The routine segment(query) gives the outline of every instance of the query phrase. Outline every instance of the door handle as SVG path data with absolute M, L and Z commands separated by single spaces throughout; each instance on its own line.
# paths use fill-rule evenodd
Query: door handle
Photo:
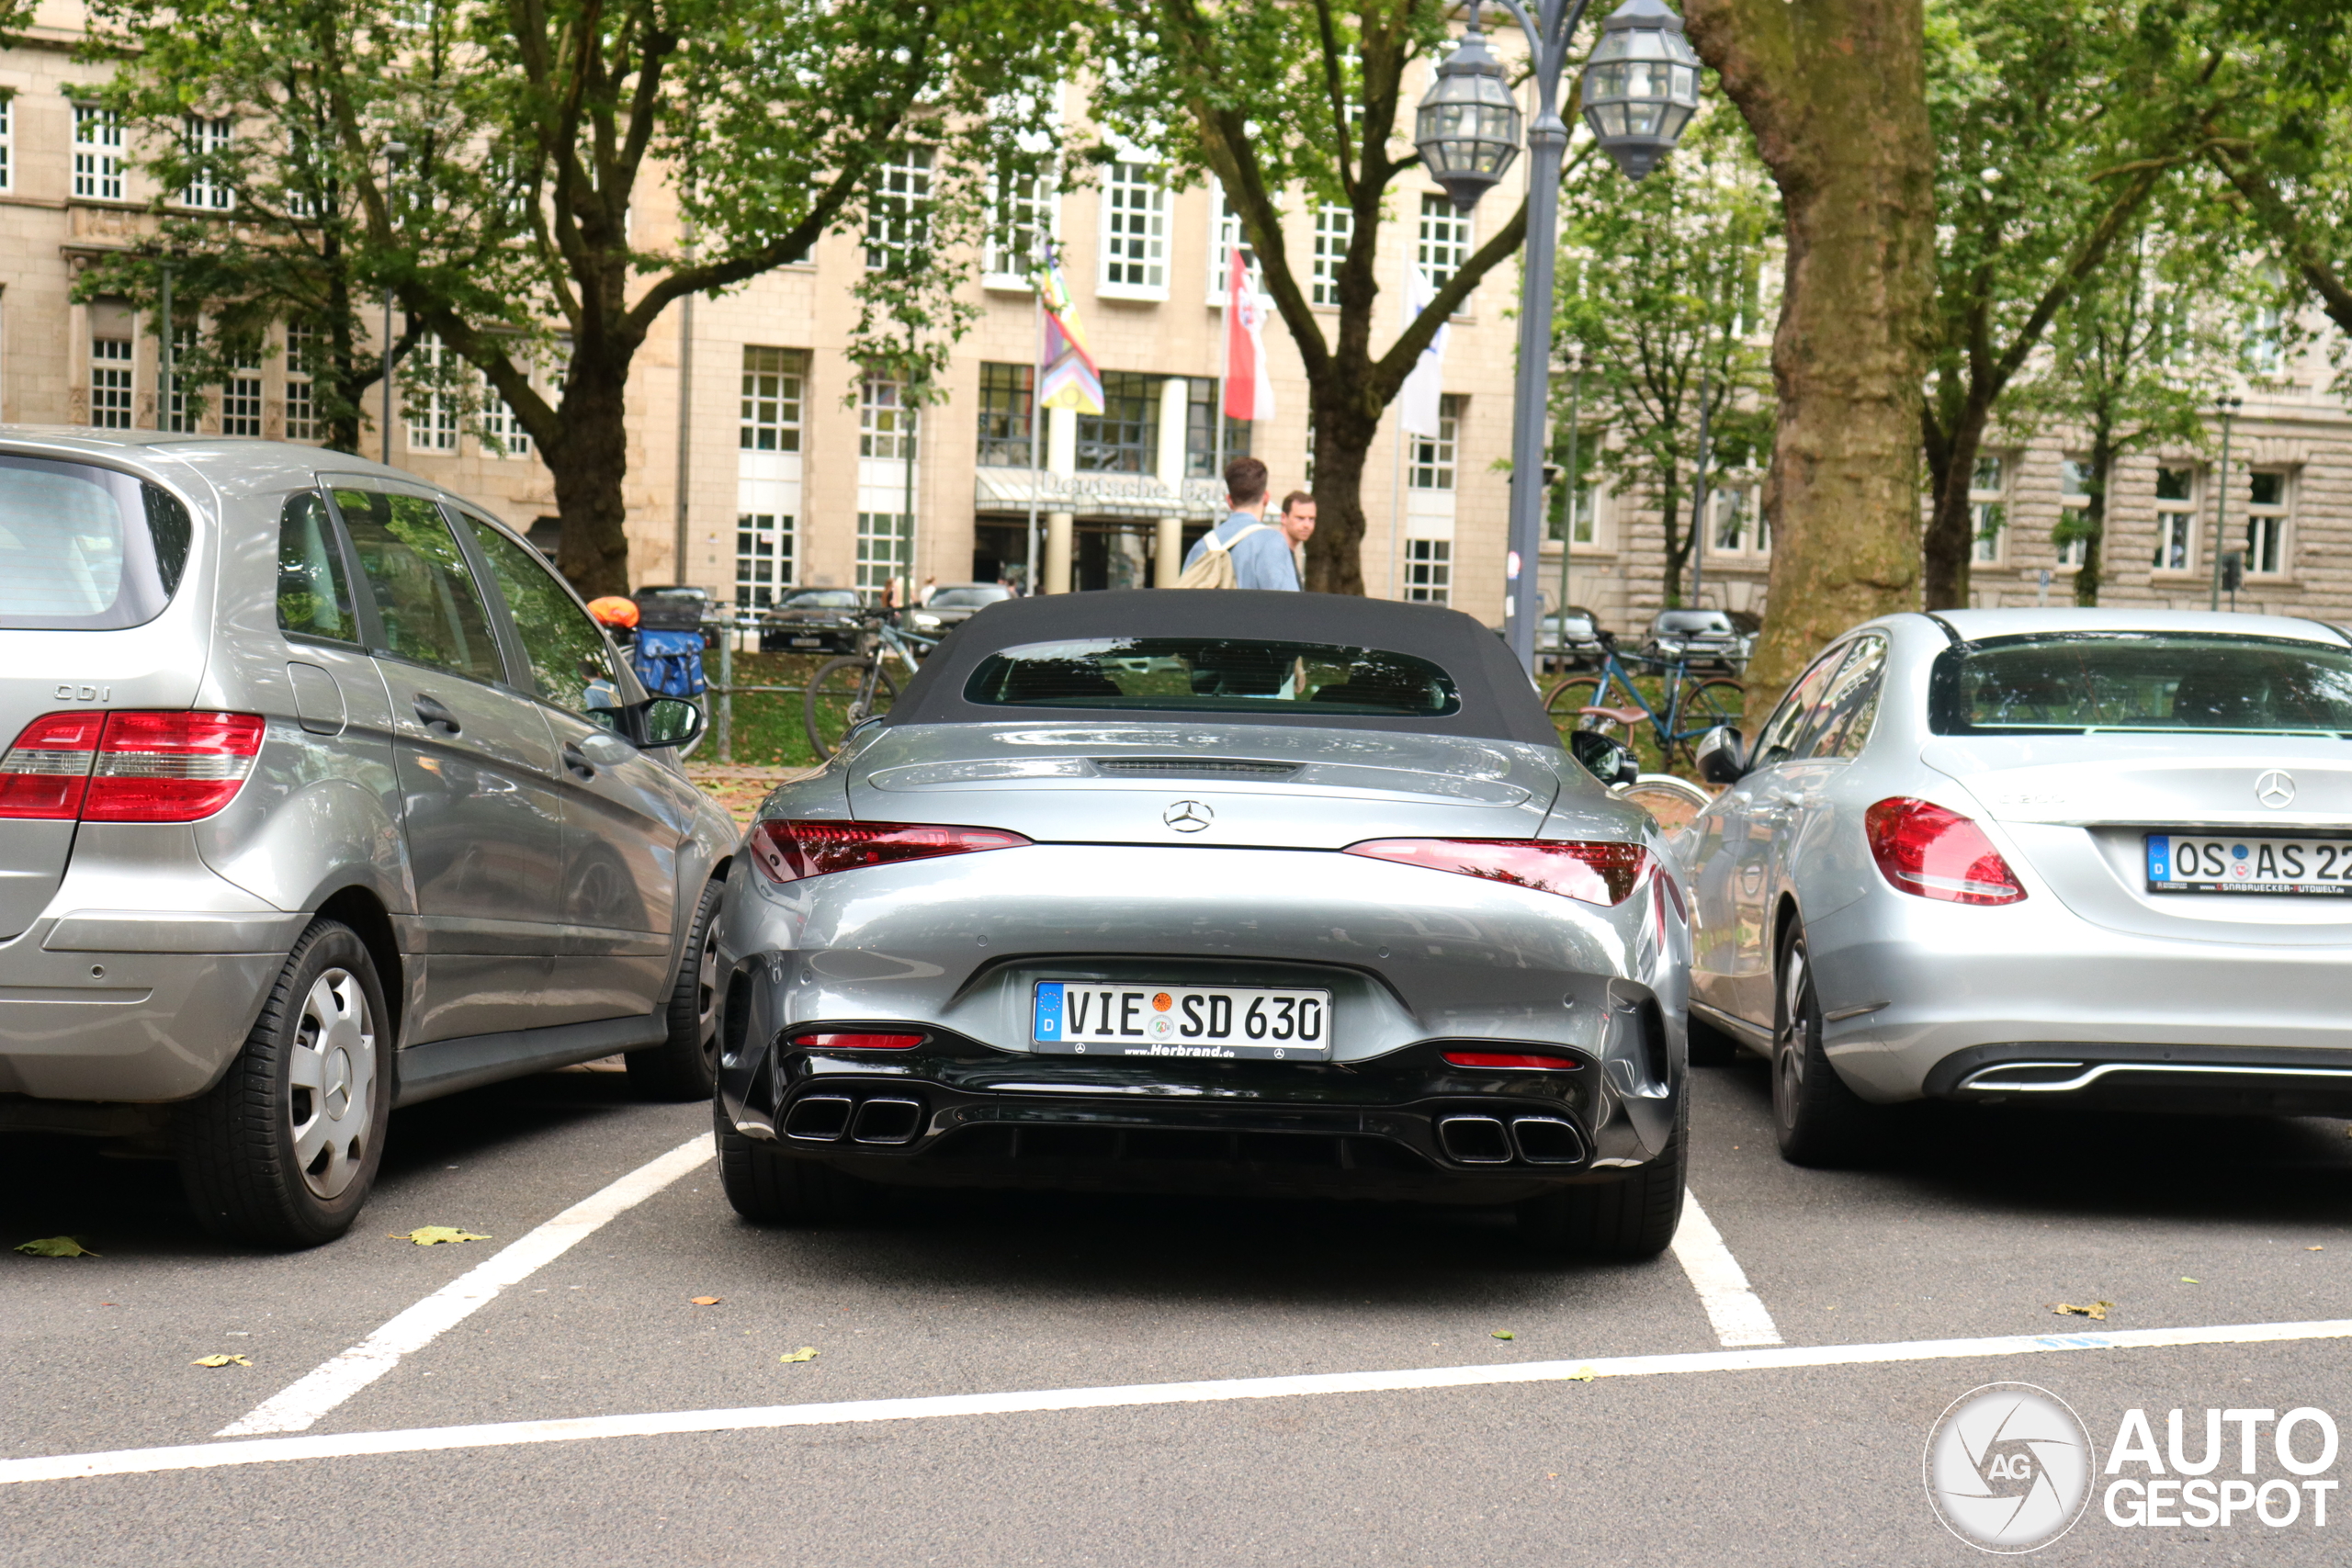
M 583 780 L 592 779 L 596 775 L 597 769 L 575 742 L 566 741 L 560 749 L 563 761 L 568 770 Z
M 413 698 L 413 708 L 418 719 L 426 728 L 440 730 L 451 736 L 460 734 L 461 727 L 455 713 L 428 694 L 419 693 Z

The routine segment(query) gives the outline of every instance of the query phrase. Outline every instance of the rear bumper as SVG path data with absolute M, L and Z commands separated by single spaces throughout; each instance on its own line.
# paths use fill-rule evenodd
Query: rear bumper
M 1449 1066 L 1432 1043 L 1359 1064 L 1106 1062 L 1021 1055 L 940 1032 L 912 1053 L 828 1054 L 779 1045 L 729 1052 L 721 1076 L 721 1104 L 738 1129 L 788 1155 L 823 1160 L 865 1179 L 900 1185 L 1288 1194 L 1483 1204 L 1512 1201 L 1581 1181 L 1614 1179 L 1652 1155 L 1623 1114 L 1600 1061 L 1577 1055 L 1566 1071 L 1473 1071 Z
M 1929 1072 L 1924 1088 L 1928 1096 L 1957 1101 L 2187 1113 L 2352 1116 L 2352 1050 L 2335 1050 L 2034 1042 L 1979 1047 L 1948 1055 Z

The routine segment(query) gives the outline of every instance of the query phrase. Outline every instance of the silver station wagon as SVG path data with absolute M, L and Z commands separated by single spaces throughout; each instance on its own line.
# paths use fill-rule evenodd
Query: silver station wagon
M 0 429 L 0 739 L 13 737 L 0 759 L 0 1130 L 85 1133 L 175 1156 L 198 1219 L 220 1237 L 262 1246 L 316 1245 L 347 1229 L 373 1182 L 391 1108 L 519 1074 L 626 1051 L 633 1081 L 665 1099 L 710 1094 L 717 1041 L 707 933 L 736 835 L 732 822 L 684 778 L 670 749 L 699 731 L 700 713 L 677 698 L 649 698 L 571 591 L 526 543 L 467 502 L 390 468 L 300 446 L 115 433 Z

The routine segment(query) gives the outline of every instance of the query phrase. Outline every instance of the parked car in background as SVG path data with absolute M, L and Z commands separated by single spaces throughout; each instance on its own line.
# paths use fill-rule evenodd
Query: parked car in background
M 515 1075 L 627 1051 L 632 1083 L 662 1098 L 708 1094 L 718 1043 L 708 929 L 736 838 L 730 820 L 683 777 L 670 752 L 701 724 L 692 704 L 647 695 L 574 592 L 520 536 L 460 499 L 393 469 L 311 446 L 179 436 L 0 429 L 0 1128 L 96 1134 L 175 1156 L 198 1220 L 221 1237 L 266 1247 L 318 1244 L 350 1226 L 378 1172 L 390 1109 Z
M 1597 667 L 1607 652 L 1597 614 L 1584 607 L 1571 605 L 1564 612 L 1555 611 L 1544 616 L 1539 623 L 1537 653 L 1544 665 L 1555 672 Z
M 639 608 L 639 629 L 675 632 L 697 632 L 717 610 L 709 590 L 683 584 L 639 587 L 631 596 Z
M 909 615 L 910 629 L 925 634 L 943 633 L 961 624 L 982 608 L 1015 597 L 1009 588 L 997 583 L 967 583 L 940 586 Z
M 1648 658 L 1664 660 L 1683 660 L 1735 671 L 1744 666 L 1753 649 L 1754 634 L 1742 632 L 1724 611 L 1702 609 L 1668 609 L 1657 612 L 1650 623 L 1641 652 Z
M 856 652 L 861 630 L 858 615 L 869 598 L 854 589 L 818 588 L 797 590 L 759 615 L 761 651 L 841 654 Z
M 1025 598 L 984 608 L 923 665 L 888 712 L 853 728 L 826 767 L 770 795 L 730 874 L 719 943 L 727 1000 L 718 1131 L 725 1191 L 744 1216 L 803 1224 L 837 1216 L 859 1184 L 1266 1191 L 1512 1206 L 1538 1250 L 1647 1258 L 1669 1244 L 1681 1210 L 1687 1140 L 1683 1055 L 1684 906 L 1652 818 L 1610 793 L 1563 748 L 1524 673 L 1480 624 L 1453 610 L 1346 596 L 1157 590 Z M 1623 750 L 1593 736 L 1611 775 Z
M 1881 1103 L 1931 1098 L 1966 1103 L 2274 1114 L 2352 1115 L 2352 1038 L 2344 1028 L 2344 982 L 2352 955 L 2352 637 L 2315 621 L 2244 615 L 2064 608 L 1903 614 L 1858 626 L 1815 660 L 1759 729 L 1752 755 L 1729 728 L 1701 746 L 1701 772 L 1727 787 L 1675 841 L 1694 898 L 1693 1047 L 1736 1042 L 1770 1056 L 1779 1143 L 1792 1161 L 1834 1164 L 1869 1145 Z

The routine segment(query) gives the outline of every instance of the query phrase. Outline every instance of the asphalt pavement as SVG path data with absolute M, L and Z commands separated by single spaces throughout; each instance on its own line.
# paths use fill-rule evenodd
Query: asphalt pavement
M 2104 1468 L 2142 1409 L 2163 1452 L 2168 1411 L 2186 1411 L 2192 1471 L 2208 1411 L 2318 1409 L 2352 1427 L 2352 1139 L 2337 1120 L 2108 1118 L 1930 1110 L 1906 1117 L 1883 1162 L 1841 1173 L 1792 1168 L 1773 1151 L 1761 1065 L 1697 1071 L 1691 1190 L 1728 1251 L 1628 1267 L 1532 1262 L 1494 1213 L 1354 1205 L 1047 1195 L 893 1194 L 851 1228 L 762 1231 L 732 1216 L 710 1164 L 674 1152 L 708 1136 L 706 1107 L 636 1104 L 617 1071 L 550 1073 L 399 1112 L 378 1193 L 351 1236 L 306 1255 L 239 1256 L 195 1232 L 167 1165 L 106 1158 L 84 1144 L 17 1139 L 0 1146 L 0 1244 L 71 1235 L 97 1257 L 0 1256 L 0 1563 L 1534 1564 L 1970 1562 L 1981 1554 L 1939 1523 L 1922 1483 L 1922 1452 L 1939 1414 L 1981 1384 L 2030 1382 L 2073 1408 Z M 2285 1468 L 2266 1427 L 2245 1468 L 2233 1435 L 2214 1480 L 2243 1474 L 2290 1523 L 2123 1525 L 2109 1482 L 2154 1473 L 2137 1458 L 2101 1471 L 2082 1517 L 2040 1562 L 2343 1563 L 2352 1515 Z M 1720 1310 L 1726 1266 L 1767 1322 L 1742 1344 Z M 449 1225 L 486 1239 L 424 1247 L 394 1236 Z M 2352 1472 L 2348 1438 L 2321 1480 Z

